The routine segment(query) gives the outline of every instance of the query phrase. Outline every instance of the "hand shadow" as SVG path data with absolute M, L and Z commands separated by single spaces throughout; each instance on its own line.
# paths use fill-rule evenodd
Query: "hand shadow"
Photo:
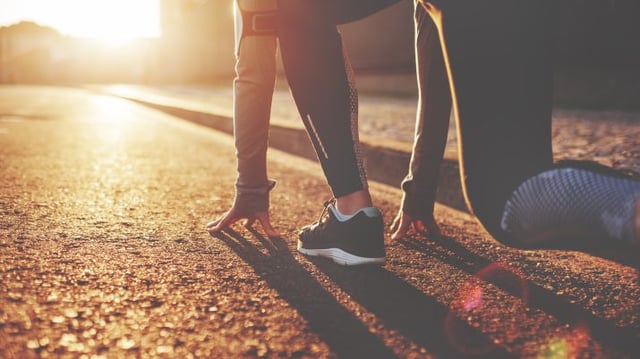
M 356 316 L 341 305 L 332 294 L 323 288 L 311 274 L 307 271 L 295 260 L 285 240 L 279 237 L 266 238 L 253 229 L 249 229 L 259 243 L 251 241 L 232 229 L 226 229 L 224 233 L 220 232 L 212 236 L 222 241 L 237 254 L 240 258 L 253 267 L 258 275 L 299 313 L 305 318 L 311 328 L 331 349 L 337 357 L 346 358 L 395 358 L 395 354 L 376 336 L 370 332 Z M 264 247 L 266 254 L 259 249 L 258 245 Z

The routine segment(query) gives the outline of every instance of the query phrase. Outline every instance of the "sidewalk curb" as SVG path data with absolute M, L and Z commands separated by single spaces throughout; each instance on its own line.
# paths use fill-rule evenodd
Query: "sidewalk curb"
M 400 144 L 372 138 L 361 138 L 361 146 L 368 178 L 375 181 L 398 188 L 406 174 L 411 156 L 410 147 L 405 144 Z M 233 135 L 233 126 L 231 117 L 218 114 L 163 104 L 134 97 L 117 94 L 102 90 L 90 88 L 90 90 L 130 101 L 228 134 Z M 269 146 L 313 161 L 318 161 L 317 157 L 305 130 L 301 127 L 287 126 L 272 120 L 270 127 Z M 449 152 L 445 156 L 440 169 L 437 194 L 436 198 L 438 202 L 459 210 L 467 211 L 461 188 L 457 153 Z

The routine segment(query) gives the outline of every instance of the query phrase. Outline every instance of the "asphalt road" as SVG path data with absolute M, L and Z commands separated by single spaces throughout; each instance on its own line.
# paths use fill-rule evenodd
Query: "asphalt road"
M 640 352 L 640 253 L 624 246 L 587 248 L 583 252 L 564 250 L 521 251 L 505 247 L 486 236 L 470 216 L 441 205 L 436 210 L 446 238 L 438 239 L 415 238 L 387 245 L 388 264 L 383 267 L 343 268 L 321 259 L 309 259 L 295 252 L 296 229 L 318 218 L 323 200 L 331 196 L 317 164 L 277 151 L 270 151 L 269 174 L 280 182 L 272 196 L 272 218 L 283 237 L 272 240 L 242 226 L 213 238 L 203 228 L 214 215 L 224 212 L 232 201 L 235 164 L 232 137 L 122 100 L 75 89 L 36 87 L 0 87 L 0 358 L 71 357 L 132 357 L 227 358 L 231 357 L 450 358 L 464 357 L 585 358 L 636 358 Z M 395 214 L 400 197 L 398 189 L 372 183 L 374 202 L 384 211 L 387 224 Z

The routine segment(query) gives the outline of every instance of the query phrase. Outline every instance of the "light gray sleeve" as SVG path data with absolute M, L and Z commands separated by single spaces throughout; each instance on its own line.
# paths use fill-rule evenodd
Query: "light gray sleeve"
M 267 179 L 266 156 L 268 144 L 269 121 L 276 74 L 276 54 L 277 42 L 275 36 L 236 36 L 238 43 L 236 56 L 236 77 L 234 81 L 234 113 L 233 117 L 234 133 L 237 161 L 236 200 L 235 205 L 247 210 L 268 210 L 268 201 L 269 191 L 274 187 L 275 181 Z M 239 12 L 236 10 L 236 22 L 239 22 Z M 236 26 L 236 31 L 241 31 L 241 27 Z

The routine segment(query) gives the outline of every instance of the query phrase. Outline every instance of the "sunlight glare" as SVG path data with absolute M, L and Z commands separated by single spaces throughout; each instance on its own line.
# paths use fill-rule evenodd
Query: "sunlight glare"
M 110 43 L 117 43 L 130 41 L 139 38 L 160 36 L 160 0 L 26 0 L 14 1 L 7 1 L 7 11 L 13 11 L 24 20 L 34 21 L 42 25 L 53 27 L 64 34 L 76 37 L 98 39 Z
M 94 111 L 98 114 L 95 118 L 96 121 L 114 124 L 121 126 L 131 114 L 131 104 L 126 101 L 108 96 L 97 96 L 92 99 L 92 105 L 96 110 Z

